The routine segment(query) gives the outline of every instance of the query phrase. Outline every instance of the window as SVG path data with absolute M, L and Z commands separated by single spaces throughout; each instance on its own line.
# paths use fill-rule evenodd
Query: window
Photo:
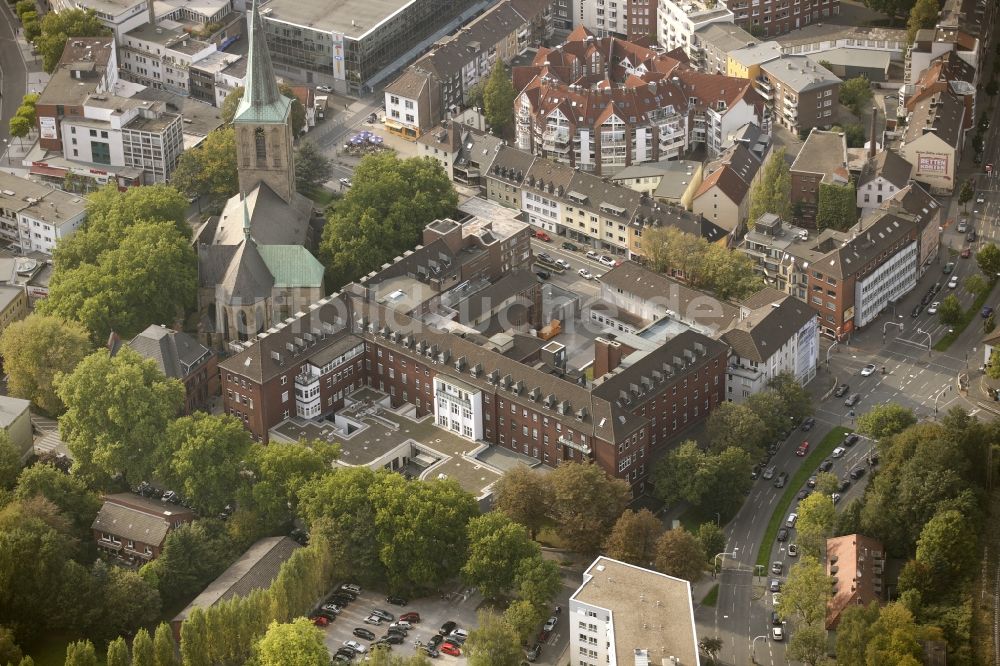
M 258 165 L 260 165 L 266 161 L 266 136 L 263 128 L 257 127 L 254 132 L 255 152 Z

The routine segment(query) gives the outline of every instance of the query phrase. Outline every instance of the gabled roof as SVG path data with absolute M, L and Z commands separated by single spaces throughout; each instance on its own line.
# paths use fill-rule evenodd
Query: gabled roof
M 175 331 L 160 325 L 151 325 L 128 343 L 128 346 L 145 358 L 153 360 L 166 377 L 183 380 L 198 362 L 212 354 L 210 350 L 200 344 L 186 333 Z
M 227 201 L 211 237 L 199 238 L 200 243 L 215 245 L 235 245 L 242 242 L 244 235 L 245 213 L 249 216 L 251 235 L 259 245 L 304 245 L 307 240 L 313 205 L 309 199 L 296 193 L 291 203 L 287 203 L 264 182 L 259 182 L 247 193 L 244 201 L 240 194 L 235 195 Z
M 892 150 L 883 150 L 872 159 L 867 162 L 861 173 L 858 184 L 863 185 L 880 177 L 898 188 L 904 188 L 909 181 L 913 170 L 913 165 Z
M 293 101 L 280 93 L 269 54 L 258 6 L 258 0 L 253 0 L 249 30 L 249 43 L 247 71 L 244 94 L 235 112 L 234 123 L 287 123 Z
M 111 534 L 126 539 L 154 546 L 161 545 L 167 533 L 178 519 L 190 520 L 193 514 L 190 510 L 154 502 L 130 493 L 121 493 L 107 496 L 92 525 L 92 529 Z
M 904 143 L 912 142 L 929 133 L 933 133 L 948 145 L 956 149 L 961 142 L 965 125 L 965 102 L 949 90 L 942 90 L 918 102 L 912 110 L 904 134 Z
M 723 165 L 704 179 L 695 196 L 695 200 L 704 195 L 714 188 L 718 189 L 724 196 L 738 206 L 742 203 L 749 192 L 749 184 L 740 177 L 730 165 Z
M 322 287 L 325 270 L 324 266 L 304 247 L 300 245 L 267 245 L 257 247 L 258 252 L 273 278 L 273 286 L 277 288 L 313 288 Z
M 728 331 L 722 335 L 721 340 L 727 343 L 738 356 L 760 363 L 765 363 L 790 339 L 794 336 L 811 320 L 817 316 L 816 311 L 804 302 L 792 297 L 787 297 L 779 302 L 765 305 L 753 311 Z
M 385 87 L 385 92 L 392 93 L 404 98 L 413 99 L 418 99 L 422 90 L 424 90 L 429 84 L 429 72 L 417 69 L 412 66 L 404 70 L 402 74 Z
M 237 247 L 232 259 L 219 285 L 224 289 L 228 298 L 226 304 L 238 304 L 249 305 L 271 297 L 275 282 L 274 278 L 260 254 L 256 245 L 252 240 L 248 240 Z

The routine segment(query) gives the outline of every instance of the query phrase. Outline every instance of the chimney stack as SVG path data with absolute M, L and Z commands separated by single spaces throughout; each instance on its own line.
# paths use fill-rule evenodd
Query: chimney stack
M 877 111 L 877 107 L 873 106 L 872 109 L 872 115 L 870 131 L 870 137 L 869 158 L 873 159 L 876 154 L 876 131 Z
M 146 0 L 147 9 L 148 13 L 149 24 L 154 27 L 156 26 L 156 22 L 154 6 L 154 0 Z

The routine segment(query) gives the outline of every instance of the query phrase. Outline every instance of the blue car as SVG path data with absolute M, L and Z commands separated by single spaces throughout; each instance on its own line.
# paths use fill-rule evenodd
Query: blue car
M 993 314 L 994 310 L 991 306 L 985 306 L 982 310 L 981 315 L 983 319 L 989 318 Z

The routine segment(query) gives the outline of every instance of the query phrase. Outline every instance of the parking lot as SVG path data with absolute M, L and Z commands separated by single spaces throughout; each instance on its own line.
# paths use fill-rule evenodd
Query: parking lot
M 408 601 L 406 607 L 387 603 L 385 594 L 369 589 L 362 589 L 361 594 L 341 611 L 339 616 L 323 629 L 326 635 L 325 642 L 332 655 L 349 640 L 355 641 L 368 649 L 372 642 L 352 635 L 355 628 L 363 628 L 371 631 L 378 640 L 386 635 L 390 622 L 384 620 L 379 627 L 363 622 L 374 608 L 386 611 L 396 618 L 405 613 L 412 612 L 420 613 L 420 622 L 415 624 L 402 643 L 392 646 L 393 653 L 408 656 L 416 654 L 416 641 L 425 643 L 431 639 L 445 622 L 451 621 L 456 623 L 458 627 L 469 631 L 476 626 L 476 609 L 483 599 L 475 591 L 461 589 L 442 596 L 434 596 Z M 454 657 L 442 653 L 437 659 L 445 663 L 466 664 L 466 656 Z M 340 588 L 339 583 L 330 594 Z

